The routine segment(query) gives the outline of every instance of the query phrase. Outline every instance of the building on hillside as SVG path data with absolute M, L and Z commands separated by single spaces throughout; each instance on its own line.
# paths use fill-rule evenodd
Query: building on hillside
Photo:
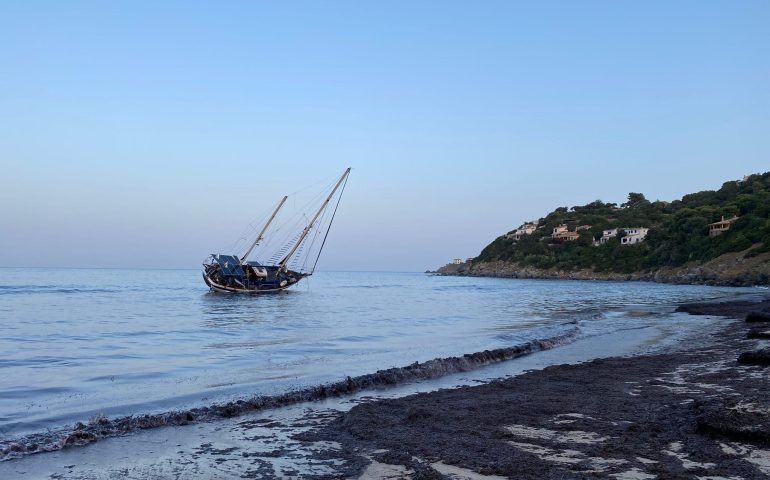
M 560 242 L 567 241 L 573 241 L 578 239 L 580 235 L 576 232 L 569 231 L 567 225 L 561 225 L 555 228 L 554 228 L 551 236 L 553 240 L 560 241 Z
M 581 225 L 577 227 L 576 226 L 575 232 L 578 232 L 584 230 L 589 230 L 591 227 L 591 225 Z
M 505 238 L 510 239 L 517 241 L 521 239 L 525 235 L 530 235 L 535 232 L 537 228 L 536 224 L 531 222 L 527 222 L 518 227 L 517 229 L 507 234 Z
M 602 245 L 608 242 L 612 238 L 616 237 L 618 233 L 618 227 L 613 229 L 609 229 L 603 230 L 602 235 L 598 240 L 594 241 L 594 246 Z
M 458 258 L 454 258 L 452 261 L 452 264 L 458 265 L 463 263 L 462 259 Z
M 563 224 L 559 226 L 553 229 L 552 233 L 552 237 L 554 237 L 554 238 L 558 235 L 569 231 L 567 225 Z
M 643 242 L 647 235 L 649 229 L 644 227 L 636 227 L 632 228 L 620 228 L 625 234 L 625 236 L 621 238 L 621 245 L 631 245 Z
M 726 231 L 728 231 L 733 223 L 741 217 L 735 216 L 729 219 L 725 219 L 723 215 L 720 221 L 712 223 L 708 225 L 709 229 L 709 236 L 713 237 L 721 234 Z

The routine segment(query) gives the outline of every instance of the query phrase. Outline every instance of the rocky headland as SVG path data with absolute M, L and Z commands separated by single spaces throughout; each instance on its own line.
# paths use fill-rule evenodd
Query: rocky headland
M 494 239 L 474 258 L 464 262 L 459 259 L 433 273 L 448 275 L 519 278 L 602 280 L 639 280 L 672 283 L 738 286 L 770 285 L 770 172 L 745 176 L 742 180 L 725 182 L 719 190 L 708 190 L 684 195 L 681 199 L 670 201 L 648 201 L 642 193 L 629 192 L 627 202 L 618 205 L 597 200 L 584 205 L 557 208 L 539 219 L 527 221 L 516 228 Z
M 751 256 L 752 248 L 743 251 L 727 253 L 705 263 L 692 262 L 679 267 L 666 267 L 629 273 L 622 273 L 607 271 L 595 271 L 591 269 L 579 269 L 539 268 L 532 266 L 523 266 L 517 263 L 499 260 L 493 261 L 470 261 L 458 264 L 448 264 L 431 273 L 439 275 L 533 279 L 607 280 L 614 281 L 647 281 L 678 284 L 697 284 L 731 286 L 750 286 L 770 284 L 770 252 Z

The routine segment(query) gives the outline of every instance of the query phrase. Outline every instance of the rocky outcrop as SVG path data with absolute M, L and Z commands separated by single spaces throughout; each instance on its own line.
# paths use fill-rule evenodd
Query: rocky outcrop
M 480 276 L 478 275 L 473 275 L 471 268 L 472 263 L 467 262 L 458 264 L 451 263 L 446 265 L 435 272 L 430 272 L 433 273 L 442 275 L 459 276 Z
M 770 285 L 770 253 L 751 255 L 751 248 L 744 251 L 728 253 L 702 264 L 691 263 L 680 267 L 664 267 L 656 270 L 628 273 L 606 272 L 597 272 L 588 269 L 578 270 L 543 269 L 501 261 L 485 262 L 468 262 L 457 265 L 451 264 L 441 268 L 434 273 L 441 275 L 534 279 L 565 279 L 588 280 L 639 281 L 652 281 L 664 283 L 739 286 Z

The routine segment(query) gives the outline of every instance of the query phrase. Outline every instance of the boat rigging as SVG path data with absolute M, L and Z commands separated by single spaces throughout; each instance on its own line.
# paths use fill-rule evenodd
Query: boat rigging
M 203 263 L 203 279 L 212 291 L 227 293 L 264 293 L 284 290 L 296 284 L 301 280 L 313 274 L 327 239 L 351 170 L 347 168 L 331 190 L 315 213 L 299 234 L 292 236 L 279 251 L 283 254 L 279 261 L 266 264 L 247 260 L 268 234 L 269 229 L 289 197 L 283 197 L 252 243 L 242 255 L 211 254 Z M 336 195 L 336 200 L 316 256 L 311 268 L 306 268 L 316 240 L 320 234 L 330 206 Z M 315 233 L 308 248 L 307 242 L 313 232 Z

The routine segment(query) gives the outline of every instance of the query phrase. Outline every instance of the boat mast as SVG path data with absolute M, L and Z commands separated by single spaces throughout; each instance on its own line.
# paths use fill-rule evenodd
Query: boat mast
M 287 263 L 297 250 L 309 233 L 318 218 L 327 206 L 340 186 L 351 171 L 351 167 L 348 167 L 338 181 L 333 189 L 321 206 L 311 221 L 303 231 L 299 239 L 289 253 L 283 258 L 279 264 L 280 268 L 278 269 L 285 271 Z
M 240 260 L 242 264 L 246 260 L 253 250 L 257 245 L 259 241 L 263 239 L 263 236 L 269 226 L 289 196 L 284 196 L 280 203 L 266 223 L 257 237 L 253 243 Z

